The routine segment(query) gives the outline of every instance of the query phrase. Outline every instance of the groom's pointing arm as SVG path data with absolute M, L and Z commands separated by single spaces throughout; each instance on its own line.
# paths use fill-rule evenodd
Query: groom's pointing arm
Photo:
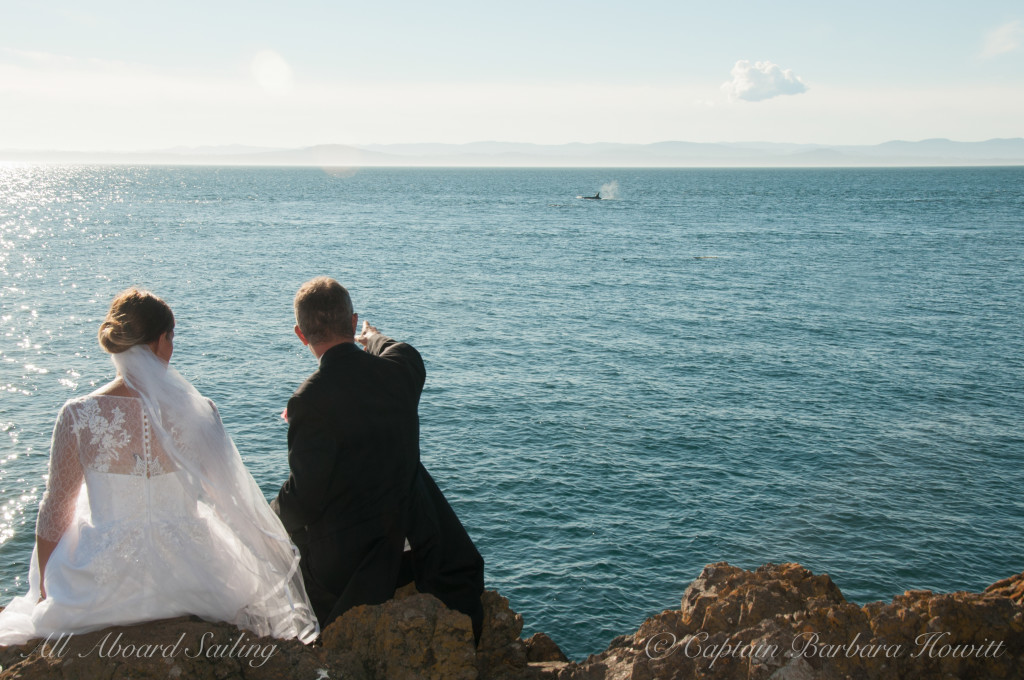
M 324 510 L 337 459 L 336 442 L 329 426 L 322 414 L 306 406 L 303 400 L 293 397 L 289 402 L 287 411 L 289 426 L 288 435 L 290 475 L 278 494 L 275 505 L 284 526 L 291 535 L 318 520 Z
M 411 386 L 419 393 L 423 388 L 426 376 L 424 363 L 421 356 L 417 350 L 409 344 L 397 341 L 382 334 L 375 328 L 364 322 L 364 329 L 358 341 L 362 344 L 367 352 L 392 362 L 402 367 Z

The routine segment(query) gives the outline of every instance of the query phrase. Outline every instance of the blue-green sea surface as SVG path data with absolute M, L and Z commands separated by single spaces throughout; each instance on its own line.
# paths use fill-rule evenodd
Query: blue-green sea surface
M 291 296 L 304 279 L 328 273 L 351 289 L 359 315 L 423 352 L 429 376 L 421 404 L 422 456 L 487 560 L 487 587 L 498 589 L 525 618 L 525 633 L 543 630 L 578 660 L 665 608 L 677 608 L 684 589 L 706 563 L 726 560 L 745 568 L 789 560 L 830 575 L 852 602 L 887 599 L 909 588 L 977 590 L 1024 567 L 1024 168 L 744 170 L 292 169 L 8 166 L 0 169 L 0 578 L 4 601 L 24 591 L 54 417 L 65 399 L 90 392 L 114 374 L 94 337 L 113 294 L 130 285 L 146 286 L 169 301 L 177 316 L 174 364 L 215 401 L 248 466 L 269 498 L 287 476 L 284 403 L 316 363 L 292 333 Z M 581 200 L 601 188 L 613 200 Z

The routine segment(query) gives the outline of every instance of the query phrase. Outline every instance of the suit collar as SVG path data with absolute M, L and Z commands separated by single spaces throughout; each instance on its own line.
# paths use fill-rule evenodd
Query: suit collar
M 357 345 L 353 342 L 344 342 L 330 348 L 321 355 L 319 362 L 321 368 L 332 363 L 342 360 L 347 356 L 355 352 L 361 351 Z

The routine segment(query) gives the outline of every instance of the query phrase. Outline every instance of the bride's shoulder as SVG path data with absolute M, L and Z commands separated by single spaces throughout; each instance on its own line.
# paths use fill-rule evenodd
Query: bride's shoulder
M 61 408 L 62 411 L 72 411 L 77 413 L 82 411 L 96 408 L 106 401 L 109 395 L 102 394 L 97 392 L 93 392 L 87 394 L 73 397 L 68 399 Z
M 57 420 L 58 424 L 63 423 L 73 423 L 79 421 L 83 416 L 87 416 L 91 410 L 98 410 L 98 405 L 95 393 L 91 393 L 70 398 L 63 405 L 58 413 Z
M 86 394 L 72 397 L 66 400 L 61 410 L 75 409 L 76 410 L 80 409 L 84 406 L 95 402 L 98 396 L 96 392 Z
M 106 397 L 139 398 L 138 393 L 134 390 L 126 385 L 122 379 L 118 378 L 98 388 L 85 397 Z
M 138 395 L 122 384 L 118 385 L 116 380 L 87 394 L 69 398 L 61 409 L 79 412 L 83 410 L 95 409 L 104 404 L 116 405 L 120 403 L 124 403 L 128 400 L 139 400 Z

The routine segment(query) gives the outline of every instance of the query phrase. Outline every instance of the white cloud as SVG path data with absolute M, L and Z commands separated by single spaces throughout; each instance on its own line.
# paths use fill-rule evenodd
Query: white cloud
M 731 71 L 733 80 L 723 84 L 722 88 L 729 96 L 749 101 L 760 101 L 782 95 L 794 95 L 807 91 L 807 85 L 789 69 L 784 70 L 770 61 L 752 63 L 747 60 L 739 60 Z
M 1020 48 L 1024 37 L 1024 26 L 1021 21 L 1011 21 L 991 31 L 986 35 L 981 55 L 982 58 L 991 58 L 1014 51 Z

